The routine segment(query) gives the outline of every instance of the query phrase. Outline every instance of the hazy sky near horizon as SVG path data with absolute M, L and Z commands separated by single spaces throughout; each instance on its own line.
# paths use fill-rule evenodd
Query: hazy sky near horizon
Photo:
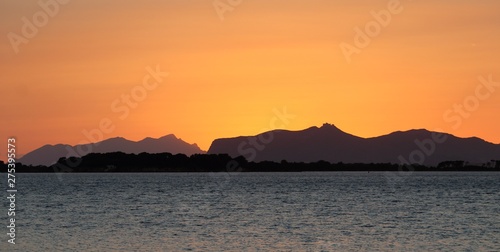
M 36 1 L 0 0 L 0 41 L 1 139 L 16 135 L 19 153 L 26 153 L 45 144 L 89 142 L 83 131 L 98 130 L 103 119 L 113 127 L 102 135 L 104 139 L 117 136 L 138 140 L 148 136 L 157 137 L 172 133 L 190 143 L 196 143 L 206 151 L 214 138 L 256 134 L 275 127 L 296 130 L 328 122 L 351 134 L 368 137 L 414 128 L 438 129 L 462 137 L 477 136 L 494 143 L 499 143 L 500 84 L 484 86 L 478 78 L 500 82 L 500 1 L 487 0 L 397 1 L 378 0 L 332 1 L 321 0 L 303 1 L 293 0 L 281 1 L 243 0 L 221 15 L 214 6 L 212 0 L 122 1 L 73 0 L 49 9 L 50 14 Z M 278 122 L 271 128 L 270 123 L 282 109 L 296 116 L 287 123 Z M 398 11 L 381 22 L 371 13 L 387 13 L 398 1 Z M 168 73 L 157 86 L 152 87 L 157 79 L 148 72 L 158 69 Z M 343 50 L 347 44 L 356 51 L 347 57 Z M 219 8 L 238 1 L 221 0 Z M 149 82 L 147 90 L 143 83 L 145 77 Z M 25 27 L 33 25 L 37 31 Z M 128 104 L 123 96 L 130 96 Z M 56 0 L 40 0 L 44 3 Z M 364 35 L 356 32 L 358 27 Z

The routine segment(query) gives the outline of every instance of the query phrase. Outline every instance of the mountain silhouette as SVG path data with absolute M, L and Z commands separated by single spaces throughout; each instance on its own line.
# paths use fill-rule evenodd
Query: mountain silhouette
M 174 154 L 180 153 L 190 155 L 198 153 L 201 154 L 205 153 L 195 144 L 189 144 L 178 138 L 175 135 L 171 134 L 156 139 L 149 137 L 139 141 L 132 141 L 121 137 L 111 138 L 97 143 L 78 145 L 74 146 L 61 144 L 53 145 L 46 145 L 27 154 L 18 160 L 21 163 L 27 165 L 51 165 L 57 162 L 58 159 L 62 157 L 77 156 L 75 157 L 84 156 L 89 153 L 99 153 L 120 152 L 134 154 L 138 154 L 143 152 L 152 153 L 161 153 L 168 152 Z
M 311 127 L 301 131 L 278 130 L 269 131 L 255 136 L 247 136 L 219 139 L 214 140 L 207 153 L 212 154 L 228 154 L 233 157 L 243 156 L 250 161 L 272 161 L 279 162 L 283 160 L 291 162 L 314 162 L 322 160 L 334 163 L 340 162 L 349 163 L 385 163 L 435 165 L 443 161 L 460 160 L 472 163 L 486 163 L 495 159 L 500 159 L 500 145 L 490 143 L 476 137 L 468 138 L 460 138 L 449 134 L 429 131 L 424 129 L 394 132 L 387 135 L 369 138 L 358 137 L 347 133 L 330 124 L 325 124 L 321 127 Z

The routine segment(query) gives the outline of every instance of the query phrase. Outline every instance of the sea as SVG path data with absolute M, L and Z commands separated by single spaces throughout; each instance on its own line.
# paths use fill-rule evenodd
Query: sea
M 17 174 L 15 245 L 8 243 L 8 194 L 4 190 L 0 246 L 0 251 L 500 251 L 500 173 L 488 172 L 301 172 L 295 173 L 163 173 Z

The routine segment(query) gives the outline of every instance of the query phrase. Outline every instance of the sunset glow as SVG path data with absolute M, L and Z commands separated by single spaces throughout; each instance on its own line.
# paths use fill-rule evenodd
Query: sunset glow
M 174 134 L 188 143 L 196 143 L 205 151 L 216 138 L 255 134 L 274 128 L 297 130 L 328 122 L 349 133 L 365 137 L 370 137 L 415 128 L 442 131 L 463 137 L 476 136 L 494 143 L 500 143 L 499 125 L 500 97 L 500 2 L 491 0 L 473 1 L 371 1 L 367 0 L 345 1 L 243 1 L 231 7 L 221 14 L 211 1 L 52 1 L 55 5 L 44 7 L 35 1 L 2 1 L 0 29 L 3 35 L 0 46 L 1 138 L 17 137 L 18 150 L 22 155 L 46 144 L 77 144 L 92 141 L 85 133 L 104 127 L 103 139 L 119 136 L 132 140 Z M 358 29 L 366 34 L 366 27 L 377 22 L 379 30 L 368 30 L 376 36 L 367 36 L 366 45 L 347 57 L 340 45 L 346 43 L 355 47 Z M 295 115 L 288 123 L 270 123 L 277 110 Z M 400 7 L 400 13 L 392 13 L 388 9 L 392 4 Z M 46 25 L 43 19 L 39 12 L 47 13 Z M 154 77 L 154 71 L 168 74 Z M 24 27 L 33 25 L 37 32 Z M 379 13 L 390 13 L 390 17 L 383 16 Z M 3 145 L 0 152 L 6 153 Z

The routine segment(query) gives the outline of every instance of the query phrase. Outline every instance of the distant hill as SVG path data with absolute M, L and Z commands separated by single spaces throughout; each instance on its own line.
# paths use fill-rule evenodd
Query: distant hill
M 203 154 L 204 152 L 195 144 L 189 144 L 180 139 L 177 138 L 172 134 L 156 139 L 149 137 L 137 142 L 125 139 L 120 137 L 108 139 L 94 144 L 87 144 L 74 146 L 61 144 L 53 145 L 46 145 L 27 154 L 18 160 L 21 163 L 27 165 L 51 165 L 57 162 L 58 159 L 62 157 L 77 156 L 83 156 L 89 153 L 99 153 L 120 152 L 134 154 L 138 154 L 143 152 L 152 153 L 162 153 L 167 152 L 175 154 L 180 153 L 190 155 L 197 153 Z
M 330 124 L 325 124 L 321 127 L 313 127 L 299 131 L 277 130 L 267 132 L 254 136 L 247 136 L 219 139 L 214 140 L 207 153 L 212 154 L 219 154 L 226 153 L 233 157 L 243 156 L 250 161 L 278 161 L 285 160 L 291 162 L 314 162 L 322 160 L 334 163 L 338 162 L 351 163 L 417 163 L 425 165 L 436 165 L 441 162 L 452 160 L 462 160 L 473 164 L 486 163 L 492 160 L 500 160 L 500 145 L 490 143 L 478 138 L 461 138 L 448 134 L 429 131 L 425 129 L 394 132 L 390 134 L 371 138 L 362 138 L 347 133 Z M 442 137 L 446 137 L 445 142 L 439 143 Z M 438 141 L 432 140 L 434 136 Z

